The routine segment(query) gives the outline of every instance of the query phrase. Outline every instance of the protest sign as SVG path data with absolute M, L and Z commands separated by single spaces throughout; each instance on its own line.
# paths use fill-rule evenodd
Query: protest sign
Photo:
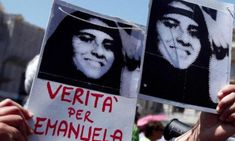
M 142 76 L 140 84 L 140 89 L 141 97 L 148 99 L 153 99 L 159 102 L 176 105 L 187 108 L 194 108 L 200 110 L 211 112 L 215 112 L 215 109 L 217 101 L 217 91 L 230 82 L 230 76 L 231 54 L 233 19 L 233 5 L 216 1 L 209 1 L 195 0 L 191 1 L 173 0 L 168 1 L 162 0 L 152 0 L 151 5 L 145 50 L 142 68 Z
M 126 139 L 130 138 L 132 129 L 133 119 L 135 112 L 133 109 L 135 109 L 135 105 L 134 100 L 123 97 L 112 95 L 105 94 L 100 92 L 94 91 L 87 89 L 44 80 L 37 80 L 32 91 L 33 95 L 34 94 L 38 96 L 32 97 L 29 104 L 29 108 L 34 114 L 33 121 L 29 124 L 33 125 L 34 135 L 30 136 L 29 140 L 35 141 L 64 140 L 84 140 L 88 141 L 99 140 L 113 140 L 122 141 Z
M 115 18 L 103 15 L 74 6 L 63 1 L 54 1 L 50 20 L 41 51 L 40 63 L 37 75 L 34 81 L 28 103 L 27 108 L 35 114 L 30 124 L 34 131 L 33 135 L 29 137 L 29 141 L 38 141 L 65 140 L 104 141 L 118 141 L 131 140 L 132 129 L 134 122 L 135 111 L 136 107 L 138 78 L 140 77 L 139 67 L 140 61 L 140 50 L 142 49 L 143 35 L 141 28 L 118 18 Z

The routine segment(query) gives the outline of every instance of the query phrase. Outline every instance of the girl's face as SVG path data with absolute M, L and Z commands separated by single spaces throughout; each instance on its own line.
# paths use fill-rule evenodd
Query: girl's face
M 74 54 L 73 59 L 75 66 L 76 64 L 77 69 L 84 73 L 87 77 L 94 79 L 98 79 L 104 75 L 111 67 L 114 61 L 114 51 L 113 53 L 112 49 L 114 46 L 114 40 L 111 36 L 104 32 L 99 30 L 93 29 L 82 29 L 84 30 L 80 30 L 78 34 L 73 36 L 72 41 L 73 48 Z M 97 19 L 91 19 L 90 22 L 100 25 L 109 26 Z
M 186 69 L 187 68 L 195 61 L 198 56 L 201 49 L 201 44 L 199 38 L 199 25 L 192 19 L 184 15 L 179 14 L 175 13 L 169 13 L 164 15 L 163 15 L 161 19 L 157 21 L 156 25 L 156 29 L 158 33 L 159 43 L 159 49 L 164 58 L 171 64 L 176 68 L 182 69 Z M 170 4 L 173 7 L 183 9 L 193 12 L 190 8 L 183 4 L 179 2 L 174 2 Z

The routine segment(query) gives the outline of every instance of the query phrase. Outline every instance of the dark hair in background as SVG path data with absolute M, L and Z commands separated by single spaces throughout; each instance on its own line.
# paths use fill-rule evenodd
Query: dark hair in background
M 122 46 L 120 35 L 118 29 L 112 29 L 89 23 L 76 18 L 76 16 L 86 21 L 92 18 L 98 19 L 105 23 L 111 27 L 117 27 L 116 22 L 106 19 L 105 19 L 79 11 L 76 11 L 65 17 L 59 24 L 52 35 L 48 39 L 45 45 L 41 64 L 40 68 L 39 77 L 45 79 L 64 83 L 96 90 L 113 94 L 119 94 L 120 82 L 121 72 L 123 63 Z M 94 29 L 102 31 L 110 35 L 114 40 L 114 48 L 110 49 L 114 52 L 114 61 L 112 66 L 109 71 L 105 74 L 99 79 L 93 79 L 87 78 L 81 71 L 77 70 L 73 62 L 72 58 L 74 54 L 72 44 L 72 37 L 77 34 L 81 29 Z M 71 15 L 75 16 L 73 18 Z
M 156 8 L 152 8 L 152 10 L 149 18 L 152 19 L 149 21 L 148 34 L 152 36 L 147 36 L 146 49 L 147 52 L 155 53 L 160 56 L 162 56 L 159 51 L 158 48 L 158 44 L 159 40 L 158 37 L 158 33 L 152 29 L 156 29 L 156 24 L 158 20 L 160 20 L 165 13 L 172 8 L 172 7 L 168 5 L 172 2 L 180 2 L 189 7 L 193 10 L 193 19 L 199 26 L 199 38 L 201 45 L 201 50 L 196 60 L 193 64 L 194 65 L 198 66 L 198 65 L 206 67 L 208 67 L 209 61 L 210 56 L 211 56 L 212 51 L 210 47 L 210 44 L 208 36 L 208 31 L 206 23 L 202 12 L 199 6 L 198 5 L 187 2 L 180 0 L 154 0 L 153 2 L 153 6 L 159 6 Z M 207 55 L 205 54 L 206 52 L 207 54 Z M 208 60 L 208 61 L 204 61 L 207 60 Z
M 153 122 L 149 122 L 146 126 L 144 130 L 144 133 L 147 138 L 151 137 L 154 131 L 154 130 L 159 131 L 163 131 L 164 129 L 164 128 L 163 124 L 159 121 L 151 121 Z

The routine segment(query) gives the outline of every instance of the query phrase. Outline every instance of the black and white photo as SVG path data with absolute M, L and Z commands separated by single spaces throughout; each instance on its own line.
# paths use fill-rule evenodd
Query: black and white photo
M 184 104 L 215 109 L 216 105 L 215 93 L 217 93 L 220 88 L 219 86 L 223 86 L 229 82 L 230 62 L 230 53 L 232 37 L 232 15 L 228 12 L 224 13 L 203 5 L 180 0 L 153 0 L 151 7 L 148 26 L 146 44 L 142 69 L 142 76 L 140 86 L 140 93 L 151 97 L 155 97 L 161 100 L 167 100 L 180 105 Z M 212 30 L 218 30 L 217 24 L 223 30 L 227 31 L 228 36 L 219 41 L 216 37 L 220 35 Z M 222 20 L 218 17 L 222 13 L 224 17 L 228 16 L 227 20 Z M 215 69 L 214 64 L 219 65 L 219 68 Z M 213 24 L 214 28 L 210 28 Z M 228 27 L 228 31 L 224 29 Z M 228 26 L 225 24 L 231 24 Z M 220 85 L 216 85 L 218 82 Z M 221 84 L 220 81 L 224 82 Z M 209 92 L 214 92 L 213 94 Z M 219 81 L 212 80 L 214 79 Z
M 51 31 L 51 34 L 46 41 L 39 72 L 39 78 L 51 80 L 72 85 L 78 86 L 111 94 L 120 95 L 121 76 L 122 76 L 123 69 L 127 64 L 125 60 L 128 57 L 125 52 L 123 45 L 124 42 L 129 42 L 127 38 L 121 38 L 124 32 L 131 37 L 132 28 L 132 26 L 121 22 L 117 22 L 116 20 L 90 12 L 84 11 L 85 10 L 71 12 L 64 7 L 60 6 L 57 11 L 58 11 L 57 17 L 65 17 L 60 21 L 53 16 L 51 19 L 49 31 Z M 132 46 L 135 51 L 136 46 Z M 50 30 L 54 28 L 54 32 Z M 122 27 L 122 34 L 120 32 Z M 138 67 L 136 64 L 134 68 Z M 59 22 L 58 26 L 55 25 Z

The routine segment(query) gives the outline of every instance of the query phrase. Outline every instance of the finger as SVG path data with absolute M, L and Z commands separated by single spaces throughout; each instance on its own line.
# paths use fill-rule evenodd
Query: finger
M 222 113 L 226 108 L 232 105 L 235 101 L 235 93 L 231 93 L 227 95 L 220 100 L 218 104 L 216 109 L 218 113 Z
M 0 108 L 0 116 L 9 115 L 19 115 L 25 118 L 26 119 L 21 109 L 16 106 L 12 105 L 14 106 L 8 106 Z
M 28 120 L 24 117 L 24 113 L 23 115 L 22 110 L 21 111 L 18 107 L 14 106 L 6 106 L 8 107 L 0 108 L 0 116 L 13 115 L 18 115 L 22 117 L 25 124 L 27 128 L 27 132 L 30 133 L 32 133 L 32 130 L 29 126 L 26 120 Z
M 233 124 L 234 126 L 235 124 L 235 113 L 233 113 L 229 115 L 225 121 Z
M 15 106 L 19 108 L 22 112 L 24 116 L 26 119 L 30 119 L 33 115 L 32 113 L 25 109 L 19 104 L 9 99 L 6 99 L 0 102 L 0 108 L 8 106 Z
M 224 109 L 222 113 L 220 115 L 219 119 L 222 121 L 226 121 L 230 115 L 234 113 L 235 111 L 235 103 L 230 106 Z
M 220 100 L 227 95 L 233 92 L 235 92 L 235 85 L 227 85 L 221 89 L 218 93 L 218 99 Z
M 22 135 L 26 137 L 28 134 L 27 128 L 24 120 L 21 116 L 17 115 L 6 115 L 8 116 L 4 116 L 0 117 L 0 122 L 4 123 L 17 129 L 21 132 Z
M 17 115 L 8 115 L 4 116 L 1 116 L 0 118 L 0 122 L 4 123 L 17 129 L 26 137 L 28 135 L 32 133 L 32 129 L 29 127 L 27 123 L 21 116 Z
M 7 98 L 7 99 L 4 100 L 0 102 L 0 107 L 9 106 L 14 105 L 20 107 L 21 107 L 21 105 L 12 100 Z
M 23 136 L 21 132 L 18 129 L 8 125 L 4 123 L 0 123 L 0 136 L 1 140 L 6 141 L 27 141 L 27 137 Z

